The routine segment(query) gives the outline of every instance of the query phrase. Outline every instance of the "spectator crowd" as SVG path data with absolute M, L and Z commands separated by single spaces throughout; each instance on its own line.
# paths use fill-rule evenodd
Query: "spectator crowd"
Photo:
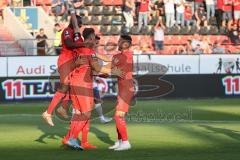
M 116 8 L 116 13 L 122 13 L 124 20 L 122 31 L 125 34 L 131 34 L 131 30 L 136 30 L 139 35 L 144 34 L 146 28 L 150 27 L 149 23 L 154 24 L 152 28 L 154 49 L 158 51 L 164 50 L 164 44 L 165 34 L 170 31 L 170 35 L 176 28 L 179 32 L 185 29 L 185 33 L 194 28 L 196 29 L 193 33 L 192 39 L 190 39 L 183 45 L 176 46 L 175 54 L 192 54 L 215 53 L 227 53 L 227 49 L 223 47 L 223 42 L 217 41 L 212 41 L 206 36 L 202 36 L 197 33 L 202 30 L 206 30 L 210 31 L 214 27 L 217 32 L 224 29 L 229 38 L 229 42 L 233 45 L 238 46 L 240 43 L 240 0 L 122 0 L 121 12 Z M 56 33 L 56 38 L 59 39 L 61 34 L 62 22 L 67 24 L 69 20 L 69 10 L 74 8 L 77 14 L 88 18 L 89 13 L 84 4 L 93 2 L 93 0 L 31 0 L 31 5 L 40 4 L 47 13 L 55 18 L 56 23 L 55 27 Z M 3 7 L 11 4 L 18 5 L 21 0 L 1 0 L 0 5 L 0 16 Z M 138 42 L 142 51 L 152 50 L 148 42 Z M 42 40 L 47 38 L 41 36 L 37 38 L 40 43 L 40 46 L 46 46 L 45 40 Z M 54 42 L 55 51 L 59 54 L 59 47 L 61 47 L 59 40 Z M 44 2 L 49 1 L 50 5 L 46 6 Z M 44 54 L 43 50 L 41 54 Z
M 154 19 L 156 20 L 156 24 L 154 28 L 154 37 L 153 35 L 155 50 L 159 51 L 163 49 L 164 39 L 164 33 L 168 30 L 173 30 L 177 28 L 180 30 L 185 28 L 187 33 L 192 28 L 196 28 L 195 33 L 196 33 L 202 29 L 206 33 L 212 28 L 216 29 L 215 33 L 222 29 L 228 35 L 230 43 L 236 46 L 240 45 L 239 35 L 240 37 L 240 0 L 136 0 L 135 4 L 130 0 L 125 0 L 123 4 L 123 15 L 126 21 L 125 25 L 126 31 L 130 31 L 134 24 L 133 19 L 135 19 L 138 24 L 138 30 L 140 33 L 142 29 L 148 27 L 148 23 Z M 223 50 L 220 44 L 223 42 L 210 42 L 206 36 L 200 36 L 204 38 L 199 40 L 199 36 L 194 36 L 195 39 L 189 40 L 189 44 L 185 44 L 184 46 L 178 46 L 176 50 L 176 54 L 188 53 L 193 54 L 213 53 L 216 51 Z
M 146 27 L 148 22 L 152 19 L 156 17 L 161 19 L 168 28 L 175 26 L 192 26 L 196 25 L 198 27 L 215 25 L 219 27 L 228 27 L 228 23 L 229 24 L 233 22 L 237 23 L 240 19 L 240 0 L 135 0 L 135 3 L 133 2 L 134 0 L 124 0 L 123 9 L 124 16 L 126 21 L 126 27 L 130 27 L 134 25 L 129 25 L 135 15 L 138 22 L 138 30 L 145 26 Z M 133 13 L 127 15 L 125 14 L 131 12 Z
M 2 21 L 4 18 L 3 13 L 3 9 L 8 6 L 18 7 L 23 5 L 23 0 L 0 0 L 0 17 Z

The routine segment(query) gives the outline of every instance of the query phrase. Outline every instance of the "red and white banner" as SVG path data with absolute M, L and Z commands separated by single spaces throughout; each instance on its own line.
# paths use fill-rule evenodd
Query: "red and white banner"
M 199 63 L 200 73 L 198 74 L 236 74 L 240 73 L 240 55 L 201 55 L 200 58 L 200 65 Z
M 150 70 L 150 73 L 155 74 L 153 75 L 161 74 L 161 66 L 155 65 L 153 64 L 158 64 L 163 66 L 167 69 L 165 74 L 170 75 L 189 74 L 198 74 L 199 72 L 199 56 L 191 55 L 193 56 L 185 55 L 144 55 L 134 56 L 134 64 L 137 65 L 141 65 L 144 67 L 148 65 L 148 70 Z M 139 71 L 138 74 L 140 74 L 140 75 L 145 73 L 143 68 L 143 71 Z
M 8 66 L 7 64 L 8 70 L 8 76 L 11 77 L 31 77 L 44 76 L 57 75 L 57 58 L 56 56 L 34 57 L 29 57 L 25 56 L 27 57 L 9 57 L 8 60 Z
M 167 71 L 163 73 L 167 75 L 204 74 L 236 74 L 240 73 L 240 55 L 134 55 L 134 62 L 135 74 L 142 75 L 147 74 L 154 75 L 163 74 L 162 69 L 163 65 L 166 70 Z M 56 76 L 58 75 L 57 66 L 57 56 L 47 56 L 43 57 L 31 56 L 27 56 L 23 57 L 0 57 L 0 77 L 37 77 Z M 150 71 L 150 73 L 146 71 Z

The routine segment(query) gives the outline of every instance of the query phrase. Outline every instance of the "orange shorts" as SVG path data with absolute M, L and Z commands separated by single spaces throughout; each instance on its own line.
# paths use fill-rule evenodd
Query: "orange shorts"
M 73 71 L 74 67 L 74 57 L 72 56 L 67 56 L 63 54 L 60 54 L 60 55 L 58 59 L 58 70 L 60 78 L 60 83 L 63 84 L 68 85 L 70 84 L 70 80 L 71 72 Z
M 73 75 L 72 77 L 71 75 L 70 88 L 71 97 L 73 104 L 73 108 L 81 112 L 81 113 L 88 112 L 89 112 L 94 109 L 94 101 L 93 86 L 93 82 L 86 82 L 83 80 L 84 76 L 78 75 Z
M 119 90 L 119 94 L 117 98 L 117 102 L 116 111 L 128 112 L 130 104 L 131 104 L 132 97 L 134 96 L 134 87 L 132 86 L 128 86 L 130 87 L 126 87 L 126 89 L 121 89 Z

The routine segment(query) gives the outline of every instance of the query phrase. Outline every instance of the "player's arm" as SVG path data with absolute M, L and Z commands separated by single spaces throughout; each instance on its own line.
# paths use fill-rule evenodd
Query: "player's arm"
M 106 55 L 96 53 L 96 57 L 106 62 L 111 62 L 112 61 L 112 57 L 110 57 Z
M 80 28 L 79 28 L 76 16 L 75 10 L 74 9 L 70 11 L 71 15 L 70 14 L 71 18 L 72 24 L 73 25 L 74 33 L 79 33 L 80 35 Z
M 118 67 L 112 68 L 112 67 L 111 63 L 110 63 L 106 65 L 101 65 L 97 62 L 99 61 L 93 61 L 91 64 L 92 68 L 97 72 L 99 72 L 105 74 L 112 74 L 122 78 L 125 76 L 125 73 L 121 70 L 117 68 Z
M 72 39 L 68 38 L 69 39 L 65 39 L 64 42 L 65 43 L 67 48 L 70 49 L 75 49 L 83 47 L 85 47 L 85 43 L 77 43 L 79 44 L 74 43 Z
M 75 39 L 77 37 L 81 37 L 80 28 L 78 24 L 78 22 L 76 16 L 75 10 L 74 9 L 70 11 L 71 15 L 71 19 L 74 31 L 74 38 L 72 39 Z M 84 42 L 80 43 L 74 44 L 73 48 L 69 48 L 71 49 L 74 49 L 84 47 L 91 47 L 96 44 L 94 44 L 87 42 Z

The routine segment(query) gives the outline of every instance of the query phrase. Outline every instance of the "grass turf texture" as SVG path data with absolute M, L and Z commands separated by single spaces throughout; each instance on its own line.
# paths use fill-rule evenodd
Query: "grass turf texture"
M 63 123 L 56 119 L 54 119 L 56 127 L 48 127 L 41 119 L 40 114 L 45 108 L 48 103 L 42 103 L 34 104 L 32 103 L 0 104 L 0 159 L 9 160 L 23 159 L 26 160 L 74 160 L 78 159 L 91 160 L 110 160 L 115 159 L 134 160 L 200 160 L 204 159 L 217 160 L 240 160 L 240 99 L 212 99 L 210 100 L 170 100 L 148 101 L 138 101 L 136 107 L 131 108 L 129 117 L 128 130 L 130 141 L 133 147 L 132 150 L 121 152 L 114 152 L 107 149 L 109 145 L 114 143 L 116 136 L 114 122 L 104 125 L 95 120 L 92 123 L 89 141 L 93 144 L 98 146 L 98 149 L 80 152 L 64 148 L 60 143 L 61 139 L 66 133 L 68 125 L 67 123 Z M 110 111 L 109 115 L 113 114 Z

